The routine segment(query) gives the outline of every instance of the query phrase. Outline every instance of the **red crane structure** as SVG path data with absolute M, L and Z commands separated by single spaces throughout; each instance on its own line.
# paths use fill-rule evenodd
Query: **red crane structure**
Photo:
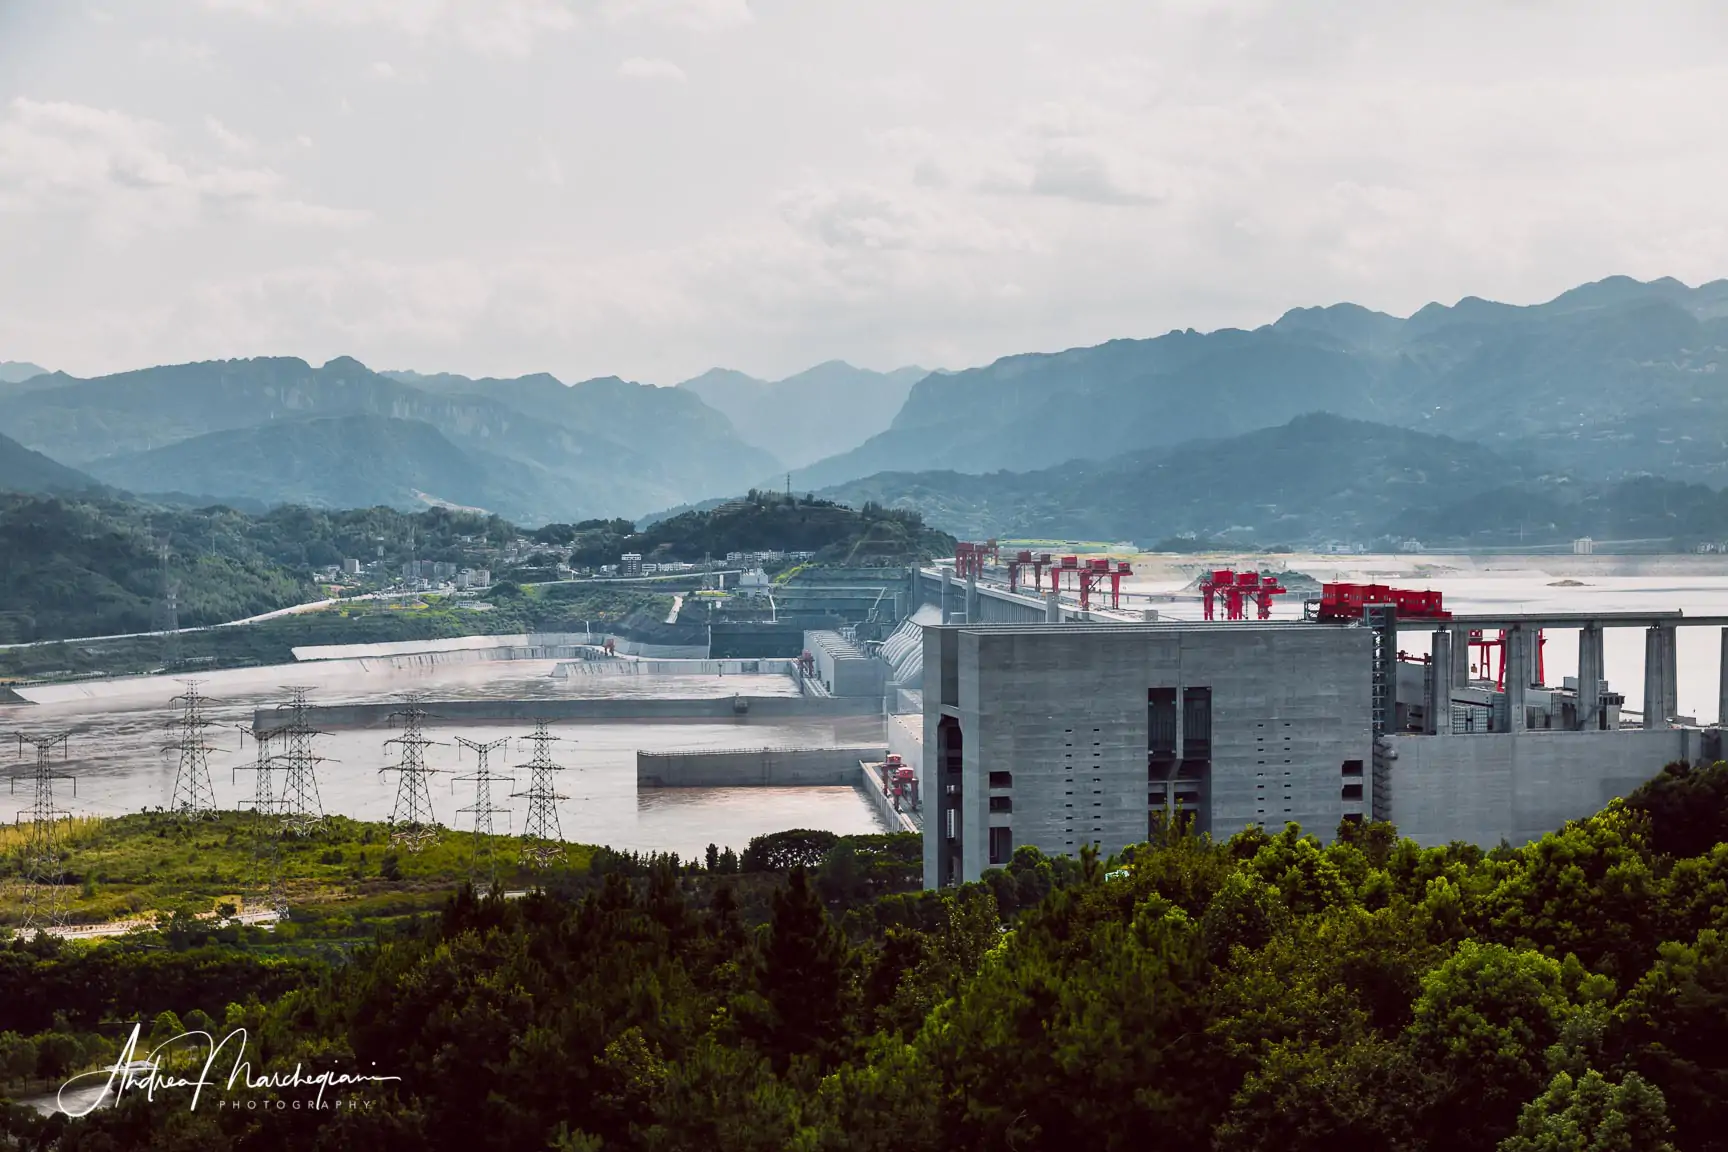
M 957 542 L 955 560 L 956 574 L 961 580 L 969 577 L 982 578 L 986 564 L 999 565 L 1000 559 L 998 542 L 994 538 L 984 542 Z
M 1009 578 L 1009 592 L 1016 592 L 1020 590 L 1022 574 L 1030 568 L 1034 578 L 1033 587 L 1035 592 L 1042 592 L 1042 577 L 1045 567 L 1053 567 L 1053 559 L 1050 553 L 1035 553 L 1023 550 L 1007 563 Z
M 1364 608 L 1369 605 L 1392 605 L 1399 619 L 1450 619 L 1452 614 L 1444 609 L 1442 593 L 1431 591 L 1409 591 L 1376 584 L 1327 583 L 1323 585 L 1316 615 L 1321 620 L 1360 619 Z
M 1477 659 L 1473 662 L 1480 679 L 1490 679 L 1490 666 L 1494 667 L 1493 679 L 1497 691 L 1504 691 L 1506 672 L 1506 630 L 1500 630 L 1495 638 L 1488 638 L 1482 630 L 1471 629 L 1468 640 L 1469 647 L 1477 651 Z M 1538 684 L 1545 683 L 1545 665 L 1544 652 L 1546 637 L 1539 628 L 1536 632 L 1536 660 L 1535 679 Z
M 1257 572 L 1235 572 L 1231 570 L 1214 570 L 1202 574 L 1199 587 L 1202 594 L 1204 620 L 1216 619 L 1217 601 L 1223 599 L 1226 620 L 1246 620 L 1246 604 L 1253 603 L 1256 607 L 1258 620 L 1270 619 L 1273 597 L 1287 594 L 1289 590 L 1278 583 L 1275 577 L 1263 576 Z
M 1133 574 L 1131 564 L 1126 561 L 1113 562 L 1107 558 L 1094 558 L 1082 563 L 1077 556 L 1064 556 L 1050 567 L 1053 591 L 1060 591 L 1064 584 L 1064 575 L 1070 572 L 1074 574 L 1073 585 L 1078 593 L 1080 607 L 1083 611 L 1091 608 L 1094 593 L 1099 597 L 1099 606 L 1104 608 L 1105 585 L 1108 581 L 1108 608 L 1119 609 L 1122 577 Z

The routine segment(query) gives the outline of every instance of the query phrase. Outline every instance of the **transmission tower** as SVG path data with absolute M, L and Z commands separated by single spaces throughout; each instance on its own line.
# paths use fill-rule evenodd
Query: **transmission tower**
M 252 735 L 256 746 L 256 756 L 254 765 L 236 765 L 235 772 L 251 769 L 256 773 L 252 806 L 255 813 L 253 844 L 253 867 L 255 886 L 264 893 L 264 903 L 281 919 L 287 919 L 288 907 L 282 871 L 282 843 L 284 826 L 272 776 L 277 767 L 269 753 L 269 745 L 276 732 L 272 730 L 243 727 L 241 733 Z
M 324 816 L 317 783 L 316 766 L 327 759 L 316 754 L 313 747 L 313 738 L 325 734 L 309 725 L 308 718 L 307 688 L 303 686 L 286 686 L 291 699 L 277 708 L 288 715 L 288 723 L 272 730 L 270 735 L 283 740 L 283 751 L 271 759 L 271 763 L 280 766 L 285 773 L 280 793 L 274 797 L 273 806 L 287 834 L 307 834 L 322 823 Z
M 162 658 L 166 666 L 171 666 L 180 659 L 180 644 L 178 614 L 178 581 L 173 579 L 170 572 L 171 544 L 169 538 L 165 537 L 158 542 L 158 555 L 160 566 L 160 595 L 156 612 L 156 629 L 163 634 Z
M 556 791 L 554 774 L 564 768 L 551 760 L 550 744 L 562 738 L 549 734 L 545 720 L 537 718 L 535 732 L 527 739 L 535 748 L 530 761 L 522 766 L 530 770 L 529 786 L 524 793 L 511 793 L 513 797 L 526 796 L 529 803 L 524 829 L 522 863 L 531 869 L 542 870 L 563 855 L 561 831 L 558 818 L 557 801 L 569 798 Z
M 14 793 L 19 779 L 30 779 L 33 787 L 33 802 L 29 810 L 18 812 L 17 823 L 30 822 L 21 858 L 21 879 L 25 887 L 23 932 L 64 925 L 66 918 L 60 894 L 64 877 L 64 849 L 60 839 L 58 822 L 70 814 L 56 807 L 53 792 L 55 780 L 73 780 L 75 795 L 75 776 L 53 771 L 52 758 L 55 748 L 59 747 L 63 760 L 67 753 L 68 734 L 60 733 L 49 736 L 30 736 L 21 732 L 16 734 L 18 755 L 27 744 L 35 750 L 36 764 L 33 773 L 12 775 L 12 786 Z
M 472 814 L 474 837 L 471 872 L 477 874 L 480 869 L 482 853 L 486 858 L 489 874 L 495 878 L 496 870 L 495 854 L 492 849 L 493 815 L 497 813 L 509 814 L 509 807 L 494 807 L 491 801 L 491 784 L 496 780 L 511 783 L 511 777 L 494 775 L 488 767 L 489 756 L 494 751 L 509 744 L 507 736 L 485 744 L 458 736 L 456 743 L 473 751 L 477 758 L 477 768 L 473 773 L 453 778 L 452 782 L 473 782 L 475 786 L 475 799 L 473 805 L 458 810 L 459 814 Z
M 436 835 L 436 823 L 432 807 L 428 777 L 436 772 L 425 764 L 425 749 L 437 743 L 423 736 L 423 722 L 430 715 L 419 707 L 420 696 L 414 692 L 404 696 L 407 706 L 390 717 L 403 723 L 402 735 L 386 741 L 386 746 L 395 745 L 401 750 L 399 762 L 380 768 L 380 773 L 399 772 L 398 788 L 390 819 L 392 842 L 415 852 L 425 847 Z
M 170 702 L 181 707 L 181 715 L 166 722 L 165 726 L 178 735 L 164 750 L 179 753 L 179 761 L 170 808 L 173 812 L 186 819 L 208 818 L 214 815 L 216 806 L 208 759 L 211 748 L 206 741 L 205 730 L 215 723 L 204 715 L 205 698 L 198 691 L 199 680 L 184 680 L 185 692 Z

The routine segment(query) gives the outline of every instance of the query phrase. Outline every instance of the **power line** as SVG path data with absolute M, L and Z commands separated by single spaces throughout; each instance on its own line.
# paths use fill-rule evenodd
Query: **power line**
M 393 771 L 399 773 L 398 789 L 390 818 L 392 842 L 412 852 L 419 852 L 435 837 L 437 826 L 432 806 L 428 778 L 438 770 L 426 766 L 424 749 L 438 743 L 423 736 L 423 722 L 431 715 L 419 707 L 420 696 L 417 692 L 403 695 L 408 707 L 390 715 L 392 720 L 400 719 L 403 726 L 402 735 L 386 741 L 384 746 L 397 745 L 401 751 L 398 763 L 380 768 L 380 774 Z
M 55 806 L 53 790 L 55 780 L 72 780 L 75 794 L 75 776 L 52 771 L 53 750 L 58 747 L 64 760 L 67 754 L 68 732 L 34 737 L 18 731 L 16 735 L 18 756 L 22 756 L 25 745 L 33 747 L 37 756 L 34 772 L 14 774 L 11 779 L 14 794 L 19 779 L 30 779 L 33 787 L 33 801 L 30 809 L 18 813 L 19 824 L 28 816 L 30 826 L 21 858 L 21 880 L 25 886 L 23 932 L 66 924 L 66 911 L 61 897 L 64 879 L 64 849 L 58 824 L 71 814 Z
M 205 740 L 205 730 L 214 723 L 205 716 L 203 710 L 206 700 L 197 690 L 200 680 L 183 680 L 187 691 L 170 702 L 181 707 L 181 715 L 166 722 L 165 727 L 179 732 L 178 738 L 166 747 L 165 751 L 178 751 L 179 759 L 170 808 L 184 819 L 200 819 L 212 817 L 217 809 L 207 756 L 212 749 Z
M 509 814 L 509 807 L 495 807 L 491 801 L 491 785 L 494 780 L 512 781 L 511 777 L 494 775 L 488 767 L 489 756 L 494 751 L 509 744 L 507 737 L 484 743 L 457 736 L 455 743 L 476 752 L 477 768 L 473 773 L 453 778 L 452 782 L 473 782 L 475 786 L 475 799 L 473 805 L 458 810 L 459 814 L 472 814 L 474 838 L 471 873 L 478 873 L 483 851 L 487 861 L 489 876 L 496 878 L 496 860 L 492 848 L 494 831 L 492 816 L 497 813 Z
M 564 856 L 556 802 L 569 797 L 557 793 L 554 774 L 565 769 L 551 760 L 550 744 L 562 738 L 549 734 L 545 719 L 537 719 L 535 732 L 526 738 L 533 746 L 534 752 L 529 762 L 521 766 L 530 770 L 530 779 L 527 791 L 512 793 L 513 797 L 525 796 L 530 801 L 525 822 L 522 863 L 532 869 L 543 870 Z

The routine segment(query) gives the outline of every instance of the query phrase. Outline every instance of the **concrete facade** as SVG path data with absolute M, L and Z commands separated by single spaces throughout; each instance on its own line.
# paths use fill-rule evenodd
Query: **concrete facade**
M 1428 847 L 1463 840 L 1490 849 L 1504 840 L 1517 846 L 1600 810 L 1609 800 L 1627 795 L 1671 761 L 1700 759 L 1707 752 L 1701 730 L 1673 728 L 1655 730 L 1498 732 L 1451 736 L 1395 735 L 1390 738 L 1396 754 L 1391 771 L 1391 818 L 1401 833 Z
M 926 882 L 930 887 L 974 879 L 1026 843 L 1052 854 L 1075 854 L 1088 842 L 1107 854 L 1146 839 L 1155 814 L 1191 813 L 1200 830 L 1224 837 L 1251 824 L 1277 829 L 1290 820 L 1327 837 L 1345 815 L 1367 816 L 1366 766 L 1371 752 L 1370 681 L 1371 634 L 1366 629 L 1287 623 L 935 627 L 925 631 L 924 790 Z
M 798 787 L 848 785 L 855 783 L 860 761 L 880 761 L 883 755 L 880 745 L 829 748 L 782 748 L 665 752 L 637 751 L 637 787 L 726 787 L 751 786 Z
M 812 631 L 805 634 L 805 649 L 813 655 L 815 677 L 833 697 L 874 697 L 879 700 L 885 695 L 888 665 L 882 658 L 866 653 L 863 648 L 833 631 Z

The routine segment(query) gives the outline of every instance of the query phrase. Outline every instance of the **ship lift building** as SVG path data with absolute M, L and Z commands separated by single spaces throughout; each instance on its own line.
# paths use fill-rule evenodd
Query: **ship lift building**
M 1144 840 L 1159 820 L 1179 816 L 1220 839 L 1251 825 L 1274 830 L 1291 821 L 1328 838 L 1343 820 L 1389 820 L 1422 844 L 1527 842 L 1632 790 L 1668 762 L 1721 759 L 1723 728 L 1675 718 L 1675 629 L 1707 625 L 1728 632 L 1728 618 L 1685 617 L 1680 612 L 1451 616 L 1435 594 L 1329 584 L 1311 619 L 1132 622 L 1073 621 L 1050 600 L 999 594 L 941 572 L 915 575 L 912 586 L 940 602 L 943 622 L 923 628 L 921 777 L 926 886 L 939 887 L 975 879 L 1028 843 L 1051 854 L 1073 854 L 1089 843 L 1108 854 Z M 1602 631 L 1613 626 L 1646 630 L 1645 715 L 1629 727 L 1603 668 Z M 1558 687 L 1543 687 L 1541 632 L 1562 627 L 1579 631 L 1579 668 Z M 1725 646 L 1722 716 L 1728 722 L 1728 650 Z M 1400 659 L 1401 641 L 1421 654 Z

